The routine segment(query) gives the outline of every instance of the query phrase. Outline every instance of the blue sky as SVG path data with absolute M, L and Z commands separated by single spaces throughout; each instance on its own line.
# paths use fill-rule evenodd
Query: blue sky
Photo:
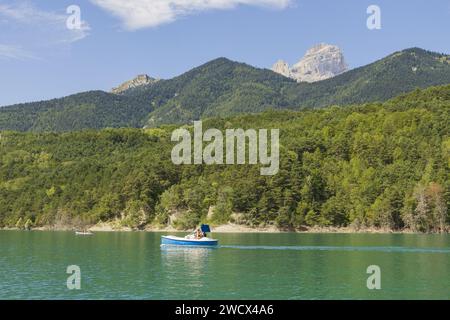
M 283 59 L 292 64 L 299 60 L 308 48 L 320 42 L 338 45 L 344 52 L 347 62 L 351 68 L 363 65 L 383 57 L 395 51 L 415 46 L 434 51 L 450 53 L 450 0 L 419 1 L 407 0 L 343 0 L 339 1 L 311 0 L 72 0 L 37 0 L 33 1 L 11 0 L 0 0 L 0 105 L 54 98 L 82 91 L 97 89 L 108 90 L 122 82 L 142 73 L 161 78 L 171 78 L 212 59 L 222 56 L 256 66 L 269 68 L 277 59 Z M 366 26 L 367 15 L 366 8 L 372 4 L 378 5 L 381 10 L 381 30 L 369 30 Z M 70 30 L 65 26 L 68 15 L 65 10 L 71 5 L 78 5 L 81 11 L 81 29 Z

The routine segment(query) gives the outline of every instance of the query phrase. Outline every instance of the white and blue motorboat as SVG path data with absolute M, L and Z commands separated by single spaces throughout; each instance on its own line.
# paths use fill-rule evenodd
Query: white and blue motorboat
M 218 246 L 218 240 L 207 237 L 207 232 L 211 232 L 209 225 L 202 224 L 200 228 L 193 233 L 184 237 L 170 236 L 172 235 L 166 236 L 161 236 L 161 245 L 187 246 L 198 247 L 214 247 Z

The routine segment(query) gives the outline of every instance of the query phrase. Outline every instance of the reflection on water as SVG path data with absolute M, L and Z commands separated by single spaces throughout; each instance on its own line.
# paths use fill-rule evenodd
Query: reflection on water
M 195 262 L 201 260 L 207 259 L 208 255 L 210 254 L 212 250 L 215 250 L 215 248 L 199 247 L 179 246 L 161 245 L 161 253 L 163 258 L 165 257 L 169 259 L 183 259 L 187 262 Z
M 208 248 L 173 246 L 161 245 L 161 262 L 163 270 L 165 270 L 168 288 L 176 291 L 179 286 L 179 282 L 178 284 L 173 281 L 175 279 L 180 279 L 180 274 L 184 274 L 184 281 L 192 290 L 197 290 L 194 288 L 202 288 L 204 285 L 204 281 L 203 277 L 207 269 L 210 262 L 210 258 L 211 252 L 215 250 L 212 248 Z

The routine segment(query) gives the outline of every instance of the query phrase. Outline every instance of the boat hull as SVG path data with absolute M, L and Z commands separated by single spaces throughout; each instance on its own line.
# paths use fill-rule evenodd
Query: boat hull
M 188 239 L 179 237 L 171 236 L 162 236 L 161 239 L 161 245 L 170 245 L 185 246 L 206 247 L 214 247 L 218 245 L 218 240 L 214 239 L 205 238 L 201 239 Z

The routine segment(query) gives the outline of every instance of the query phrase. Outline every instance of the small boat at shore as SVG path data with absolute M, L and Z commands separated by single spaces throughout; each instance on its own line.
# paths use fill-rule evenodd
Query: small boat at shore
M 78 235 L 93 235 L 93 233 L 89 231 L 76 231 L 75 234 Z
M 209 225 L 202 224 L 200 228 L 196 230 L 193 234 L 188 235 L 184 237 L 170 236 L 161 236 L 161 245 L 189 246 L 198 247 L 214 247 L 218 246 L 218 240 L 207 237 L 207 233 L 210 232 Z

